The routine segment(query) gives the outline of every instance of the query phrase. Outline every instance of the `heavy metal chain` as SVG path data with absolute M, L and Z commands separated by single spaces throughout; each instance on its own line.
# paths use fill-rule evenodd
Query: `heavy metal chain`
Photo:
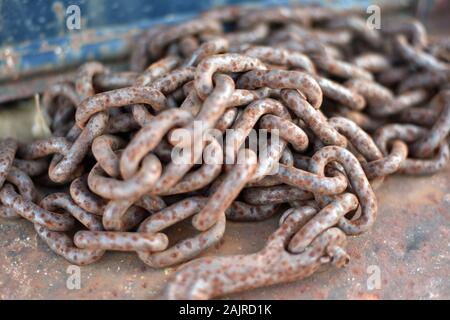
M 180 266 L 166 290 L 167 298 L 206 299 L 237 291 L 304 278 L 312 274 L 324 263 L 342 267 L 351 259 L 345 251 L 347 236 L 367 232 L 377 220 L 378 204 L 374 191 L 390 173 L 431 174 L 445 168 L 450 156 L 448 140 L 450 129 L 450 57 L 448 43 L 441 39 L 430 41 L 422 24 L 412 19 L 389 23 L 380 30 L 368 29 L 364 20 L 355 12 L 313 7 L 279 7 L 263 8 L 231 6 L 211 10 L 190 21 L 171 26 L 157 26 L 143 33 L 131 54 L 130 71 L 112 72 L 96 61 L 81 66 L 75 80 L 50 86 L 43 95 L 44 112 L 49 119 L 52 137 L 23 145 L 9 138 L 0 140 L 0 217 L 7 219 L 23 218 L 32 222 L 38 235 L 57 254 L 81 266 L 99 260 L 107 250 L 135 252 L 144 263 L 156 268 L 176 265 L 196 258 L 209 247 L 219 244 L 226 230 L 226 220 L 259 221 L 280 213 L 280 224 L 261 251 L 253 254 L 222 257 L 203 257 Z M 190 218 L 197 233 L 170 246 L 165 229 Z M 265 153 L 249 146 L 254 129 L 265 131 L 268 137 Z M 43 195 L 40 186 L 53 191 Z

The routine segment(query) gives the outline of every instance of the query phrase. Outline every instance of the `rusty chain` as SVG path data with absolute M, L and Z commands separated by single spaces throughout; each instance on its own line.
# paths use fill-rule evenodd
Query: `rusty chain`
M 342 267 L 351 259 L 345 250 L 347 236 L 368 232 L 377 219 L 378 205 L 374 190 L 391 174 L 432 174 L 444 168 L 449 161 L 450 103 L 450 60 L 446 41 L 430 42 L 423 24 L 415 20 L 395 21 L 378 30 L 368 29 L 364 20 L 355 13 L 316 7 L 276 7 L 268 9 L 233 6 L 206 11 L 196 19 L 171 26 L 157 26 L 143 33 L 132 52 L 129 72 L 112 72 L 96 61 L 81 66 L 75 80 L 51 86 L 43 95 L 44 112 L 53 133 L 52 137 L 25 144 L 7 138 L 0 140 L 0 217 L 8 219 L 24 218 L 32 222 L 39 237 L 57 254 L 81 266 L 99 260 L 107 250 L 135 252 L 144 263 L 156 268 L 176 265 L 196 258 L 208 248 L 219 244 L 226 230 L 226 220 L 259 221 L 280 213 L 280 224 L 259 253 L 222 257 L 203 257 L 181 265 L 165 291 L 167 298 L 206 299 L 246 289 L 304 278 L 312 274 L 324 263 Z M 165 229 L 189 218 L 197 234 L 170 245 Z M 250 146 L 252 130 L 263 130 L 268 138 L 265 155 L 260 145 L 255 149 Z M 40 184 L 59 192 L 41 193 Z

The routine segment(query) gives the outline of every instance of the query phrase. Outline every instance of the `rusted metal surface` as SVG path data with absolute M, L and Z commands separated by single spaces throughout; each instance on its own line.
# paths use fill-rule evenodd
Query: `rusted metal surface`
M 377 221 L 371 231 L 348 240 L 347 250 L 351 260 L 347 268 L 320 271 L 306 279 L 291 283 L 261 288 L 224 297 L 236 299 L 450 299 L 450 249 L 448 239 L 450 235 L 450 165 L 445 170 L 430 177 L 394 176 L 387 178 L 383 185 L 376 193 L 380 204 Z M 71 264 L 53 253 L 36 235 L 31 224 L 24 221 L 12 221 L 0 219 L 0 298 L 5 299 L 155 299 L 161 298 L 169 276 L 173 274 L 175 268 L 154 269 L 147 266 L 131 253 L 109 252 L 96 264 L 81 267 L 81 290 L 67 290 L 66 283 L 69 276 L 67 269 Z M 229 222 L 219 248 L 211 248 L 203 255 L 208 256 L 217 254 L 226 255 L 259 252 L 278 223 L 278 216 L 266 221 L 247 223 Z M 367 282 L 372 272 L 370 266 L 380 267 L 381 289 L 368 291 Z M 171 229 L 167 233 L 170 239 L 184 238 L 188 232 L 185 224 Z M 259 232 L 252 232 L 257 227 Z

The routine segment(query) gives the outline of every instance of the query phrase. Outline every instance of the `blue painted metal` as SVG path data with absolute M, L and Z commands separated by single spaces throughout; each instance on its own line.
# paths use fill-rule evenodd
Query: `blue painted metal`
M 318 3 L 330 4 L 343 7 L 356 6 L 367 6 L 372 1 L 364 0 L 340 0 L 331 2 L 323 0 L 305 0 L 301 1 L 273 0 L 250 1 L 240 0 L 206 0 L 202 1 L 192 0 L 124 0 L 0 0 L 0 80 L 15 79 L 34 73 L 59 69 L 79 64 L 87 60 L 97 59 L 102 60 L 123 58 L 128 52 L 134 36 L 144 29 L 159 23 L 171 23 L 192 17 L 199 12 L 215 6 L 242 3 L 257 3 L 264 6 L 280 4 L 297 3 L 303 4 Z M 73 4 L 78 5 L 81 12 L 81 30 L 69 30 L 66 26 L 66 8 Z

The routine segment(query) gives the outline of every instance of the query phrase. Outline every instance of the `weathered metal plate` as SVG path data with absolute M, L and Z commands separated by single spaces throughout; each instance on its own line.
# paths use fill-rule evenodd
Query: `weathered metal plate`
M 431 177 L 392 176 L 388 178 L 377 192 L 379 203 L 379 216 L 373 229 L 368 233 L 349 239 L 348 250 L 351 257 L 351 263 L 344 269 L 330 268 L 317 273 L 305 280 L 263 288 L 232 295 L 227 298 L 250 299 L 450 299 L 450 166 L 445 170 Z M 42 241 L 38 240 L 31 224 L 26 221 L 8 221 L 0 219 L 0 299 L 162 299 L 163 290 L 174 268 L 156 270 L 146 266 L 132 253 L 109 252 L 97 263 L 81 268 L 81 289 L 69 290 L 66 283 L 69 276 L 67 269 L 70 263 L 52 253 Z M 210 249 L 206 254 L 238 254 L 254 252 L 262 248 L 268 236 L 277 227 L 277 217 L 268 221 L 257 223 L 228 223 L 224 240 L 219 247 Z M 371 278 L 377 267 L 380 272 L 380 289 L 370 290 Z M 169 230 L 169 238 L 181 238 L 187 227 L 183 225 Z

